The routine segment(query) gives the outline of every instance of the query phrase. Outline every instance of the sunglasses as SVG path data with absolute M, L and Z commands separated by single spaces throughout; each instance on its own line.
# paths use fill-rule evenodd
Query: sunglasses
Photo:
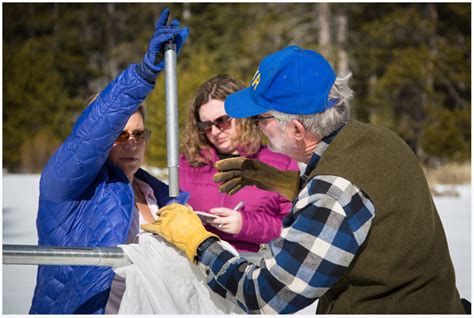
M 122 131 L 118 137 L 115 142 L 117 144 L 122 143 L 128 141 L 131 136 L 135 139 L 136 142 L 139 142 L 148 141 L 151 135 L 151 131 L 147 129 L 142 129 L 144 130 L 136 130 L 131 133 L 130 133 L 126 131 Z
M 226 130 L 226 129 L 230 128 L 232 118 L 226 115 L 222 115 L 224 116 L 219 117 L 213 121 L 207 121 L 197 122 L 197 127 L 207 133 L 210 133 L 213 125 L 217 127 L 220 131 Z
M 261 121 L 271 119 L 276 117 L 272 116 L 269 116 L 265 117 L 259 116 L 254 116 L 250 117 L 250 120 L 255 123 L 256 126 L 260 126 L 259 125 Z

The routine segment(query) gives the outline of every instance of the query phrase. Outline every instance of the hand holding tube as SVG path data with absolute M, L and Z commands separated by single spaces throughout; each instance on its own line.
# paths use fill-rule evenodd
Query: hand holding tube
M 189 28 L 180 28 L 180 22 L 176 19 L 172 21 L 170 25 L 167 25 L 169 14 L 169 9 L 166 8 L 161 12 L 160 17 L 156 23 L 154 33 L 149 43 L 148 49 L 142 62 L 137 69 L 138 73 L 147 80 L 155 78 L 158 73 L 165 68 L 163 54 L 164 46 L 167 42 L 172 41 L 176 44 L 176 50 L 178 55 L 183 45 L 189 34 Z
M 198 216 L 187 206 L 175 203 L 173 203 L 160 209 L 157 213 L 159 216 L 158 220 L 151 223 L 141 225 L 142 229 L 148 232 L 156 233 L 172 244 L 183 251 L 191 262 L 194 262 L 197 255 L 197 249 L 203 241 L 210 237 L 214 237 L 219 240 L 218 236 L 206 230 L 202 224 Z

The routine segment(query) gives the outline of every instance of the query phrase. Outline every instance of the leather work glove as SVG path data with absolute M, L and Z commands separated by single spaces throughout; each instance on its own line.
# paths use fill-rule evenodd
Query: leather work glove
M 138 73 L 147 81 L 154 81 L 158 73 L 164 69 L 164 44 L 171 40 L 176 44 L 176 53 L 178 55 L 183 45 L 189 34 L 189 28 L 180 28 L 180 22 L 176 19 L 172 21 L 170 25 L 166 25 L 169 17 L 169 9 L 165 8 L 161 13 L 159 18 L 156 24 L 154 33 L 149 43 L 148 49 L 141 64 L 137 68 Z
M 141 225 L 141 228 L 146 231 L 158 234 L 166 240 L 174 245 L 185 253 L 188 259 L 192 262 L 194 262 L 197 255 L 197 249 L 203 241 L 210 237 L 214 237 L 220 240 L 218 236 L 206 230 L 198 216 L 188 207 L 177 203 L 173 203 L 160 209 L 157 213 L 160 217 L 155 222 Z
M 263 190 L 274 191 L 279 193 L 291 201 L 295 198 L 298 193 L 299 187 L 299 173 L 296 171 L 283 171 L 268 165 L 258 160 L 240 157 L 236 158 L 230 158 L 218 161 L 213 166 L 220 172 L 214 175 L 214 182 L 218 183 L 222 183 L 219 187 L 219 191 L 232 195 L 237 192 L 243 187 L 249 185 L 254 185 Z

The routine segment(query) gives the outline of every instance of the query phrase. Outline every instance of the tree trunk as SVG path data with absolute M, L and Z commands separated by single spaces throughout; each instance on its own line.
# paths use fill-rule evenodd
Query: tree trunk
M 346 49 L 347 33 L 347 17 L 345 13 L 340 13 L 336 19 L 337 23 L 337 37 L 338 53 L 337 70 L 337 74 L 340 76 L 345 76 L 348 72 L 348 54 Z
M 109 53 L 107 57 L 108 61 L 107 62 L 107 70 L 106 74 L 107 74 L 110 80 L 114 78 L 119 74 L 120 70 L 118 64 L 117 59 L 114 53 L 114 49 L 116 45 L 115 33 L 115 29 L 114 27 L 116 19 L 115 14 L 116 14 L 115 9 L 115 3 L 107 3 L 107 14 L 108 18 L 106 20 L 106 37 L 108 45 L 108 51 Z
M 190 20 L 191 16 L 192 16 L 190 4 L 189 2 L 185 2 L 184 4 L 183 2 L 183 25 Z
M 433 102 L 434 82 L 434 64 L 437 54 L 436 35 L 437 37 L 437 24 L 438 16 L 436 6 L 435 4 L 427 4 L 427 21 L 428 19 L 427 28 L 427 40 L 429 48 L 429 57 L 427 61 L 427 73 L 425 81 L 425 89 L 423 90 L 421 98 L 422 102 L 420 113 L 420 118 L 417 118 L 415 127 L 416 137 L 416 154 L 422 161 L 426 160 L 424 152 L 420 144 L 420 138 L 423 131 L 423 126 L 427 117 L 428 108 L 429 110 Z
M 54 3 L 53 6 L 53 11 L 54 21 L 53 32 L 55 40 L 55 45 L 57 41 L 58 43 L 59 41 L 60 21 L 60 11 L 59 13 L 60 8 L 60 4 L 58 3 Z
M 432 94 L 434 86 L 434 78 L 433 74 L 434 68 L 434 62 L 437 56 L 437 46 L 436 42 L 437 32 L 437 26 L 438 16 L 436 6 L 435 4 L 428 4 L 428 20 L 429 18 L 428 41 L 430 57 L 428 61 L 428 75 L 426 79 L 426 84 L 427 92 L 429 92 L 428 103 Z
M 369 78 L 368 81 L 368 99 L 372 98 L 375 94 L 375 90 L 378 80 L 378 78 L 376 74 L 372 73 Z M 369 122 L 375 124 L 379 124 L 379 120 L 377 117 L 377 109 L 372 107 L 368 109 L 368 116 Z
M 321 3 L 317 6 L 319 7 L 318 13 L 319 31 L 319 48 L 320 52 L 325 58 L 329 58 L 330 50 L 330 8 L 328 3 Z

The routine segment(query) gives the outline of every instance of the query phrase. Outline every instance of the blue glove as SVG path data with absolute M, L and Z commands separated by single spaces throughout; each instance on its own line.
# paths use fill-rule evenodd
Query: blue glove
M 189 28 L 180 28 L 180 23 L 178 20 L 174 19 L 169 26 L 166 25 L 169 17 L 169 9 L 165 8 L 161 13 L 159 18 L 156 24 L 154 33 L 149 43 L 148 49 L 141 64 L 137 66 L 137 71 L 141 77 L 150 82 L 154 82 L 158 73 L 164 69 L 164 59 L 163 52 L 165 43 L 171 40 L 176 44 L 177 55 L 179 53 L 183 45 L 189 34 Z

